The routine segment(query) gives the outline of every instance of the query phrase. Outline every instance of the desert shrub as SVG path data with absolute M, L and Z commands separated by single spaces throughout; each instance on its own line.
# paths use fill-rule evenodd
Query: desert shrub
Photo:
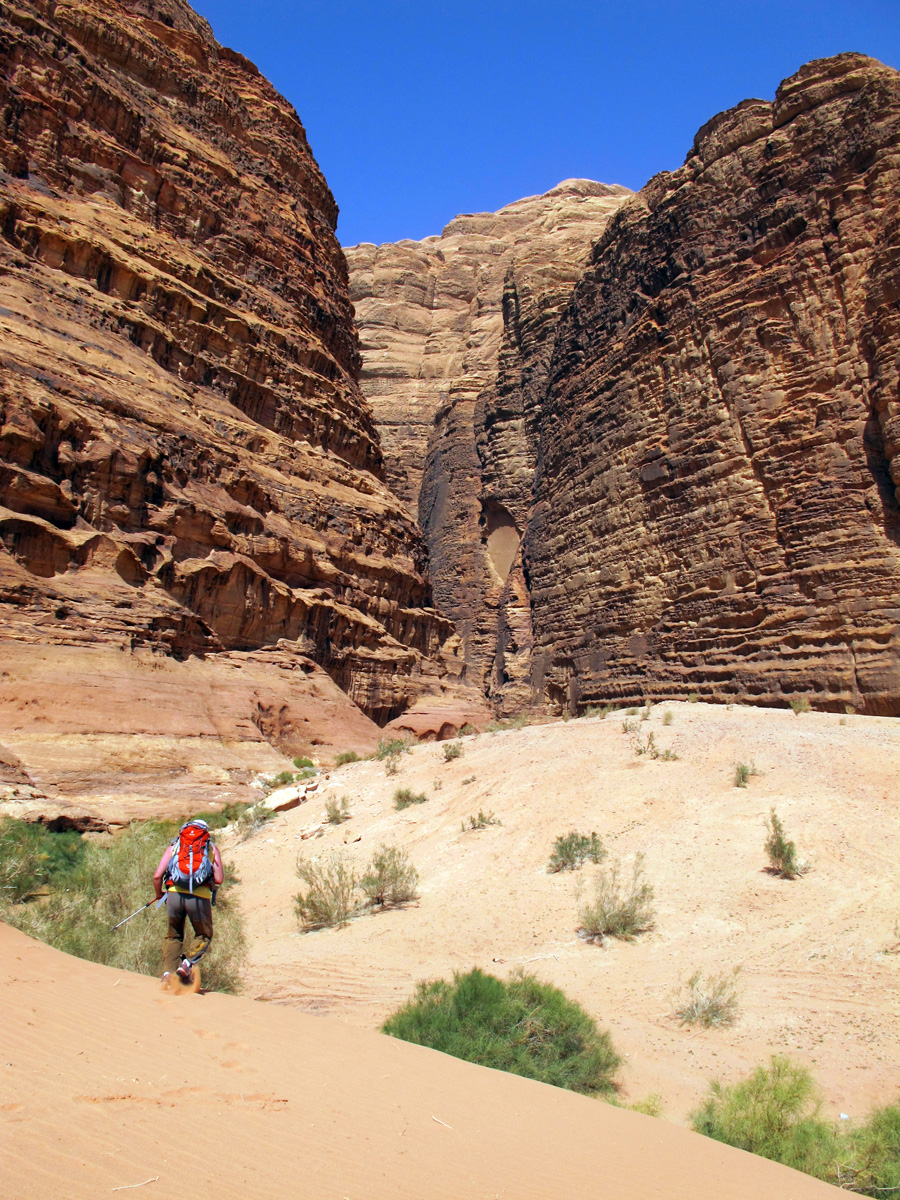
M 462 785 L 468 785 L 475 782 L 476 777 L 475 775 L 471 775 L 464 778 L 461 782 Z
M 642 739 L 639 734 L 635 737 L 633 744 L 636 755 L 640 756 L 646 755 L 655 760 L 666 761 L 676 761 L 679 757 L 672 748 L 662 749 L 657 745 L 654 734 L 651 732 L 647 734 L 646 739 Z
M 699 1025 L 705 1028 L 731 1026 L 737 1018 L 739 1007 L 737 980 L 740 967 L 729 973 L 709 974 L 705 979 L 700 971 L 696 972 L 688 979 L 686 986 L 688 994 L 686 1001 L 674 1013 L 682 1025 Z
M 790 700 L 790 706 L 796 716 L 811 711 L 811 705 L 808 697 L 804 695 Z
M 596 832 L 586 835 L 573 831 L 568 834 L 557 837 L 547 867 L 549 873 L 578 869 L 586 860 L 598 863 L 607 855 Z
M 260 802 L 255 805 L 243 807 L 233 823 L 240 841 L 246 841 L 262 828 L 269 821 L 275 816 L 274 812 L 266 806 L 264 802 Z
M 394 806 L 396 810 L 400 811 L 414 804 L 418 804 L 427 803 L 428 797 L 423 793 L 414 793 L 410 788 L 398 788 L 394 794 Z
M 674 713 L 670 710 L 664 710 L 662 717 L 662 724 L 665 726 L 672 726 L 674 719 Z
M 856 712 L 856 707 L 852 704 L 848 703 L 844 705 L 844 710 L 845 714 L 850 715 L 854 715 Z
M 700 1109 L 691 1115 L 692 1129 L 711 1138 L 779 1162 L 825 1179 L 837 1148 L 835 1133 L 818 1117 L 819 1107 L 815 1086 L 808 1070 L 781 1056 L 773 1056 L 769 1067 L 759 1067 L 745 1080 L 726 1086 L 717 1081 L 712 1083 L 708 1094 Z
M 375 854 L 360 882 L 360 886 L 366 895 L 369 904 L 387 907 L 403 904 L 416 898 L 419 876 L 415 867 L 410 863 L 406 852 L 401 847 L 382 845 Z
M 652 712 L 652 703 L 648 701 L 640 711 L 640 717 L 641 721 L 648 721 Z
M 9 818 L 0 818 L 0 903 L 19 901 L 56 879 L 67 875 L 76 869 L 83 857 L 88 844 L 76 831 L 53 832 L 40 823 L 31 823 Z
M 405 739 L 381 739 L 375 752 L 375 758 L 380 761 L 391 758 L 410 751 L 410 745 Z
M 664 1108 L 663 1097 L 658 1093 L 650 1093 L 648 1096 L 628 1106 L 630 1110 L 659 1119 L 663 1116 Z
M 765 844 L 765 849 L 770 865 L 770 870 L 779 877 L 791 880 L 805 873 L 808 865 L 798 859 L 795 843 L 785 837 L 783 825 L 773 806 L 766 822 L 768 834 Z
M 621 1061 L 608 1036 L 581 1007 L 569 999 L 558 989 L 524 973 L 505 982 L 475 969 L 466 974 L 455 973 L 452 983 L 441 980 L 419 983 L 415 997 L 385 1022 L 383 1031 L 397 1038 L 433 1048 L 462 1059 L 587 1094 L 602 1094 L 614 1091 L 613 1076 Z
M 623 734 L 629 734 L 636 731 L 637 727 L 637 723 L 633 720 L 627 719 L 623 721 L 621 726 Z
M 714 1081 L 701 1108 L 691 1115 L 692 1129 L 709 1137 L 790 1166 L 855 1193 L 875 1197 L 900 1190 L 900 1104 L 873 1111 L 860 1127 L 841 1129 L 821 1119 L 816 1087 L 808 1070 L 781 1056 L 773 1056 L 768 1067 L 759 1066 L 747 1079 L 728 1086 Z
M 463 748 L 460 742 L 453 742 L 445 743 L 443 747 L 443 757 L 445 762 L 449 762 L 459 758 L 463 752 Z
M 299 769 L 306 768 L 313 768 L 314 764 L 312 760 L 306 757 L 293 758 L 293 763 L 294 767 Z
M 294 774 L 289 771 L 284 771 L 279 773 L 269 780 L 269 785 L 274 788 L 288 785 L 294 782 Z
M 51 879 L 51 894 L 46 904 L 17 904 L 2 908 L 2 918 L 30 935 L 78 957 L 145 974 L 158 975 L 162 968 L 163 914 L 152 907 L 114 932 L 111 927 L 145 903 L 152 895 L 152 877 L 164 847 L 178 829 L 175 823 L 134 823 L 108 844 L 86 843 L 78 866 Z M 200 963 L 203 983 L 207 989 L 233 992 L 239 990 L 246 945 L 240 911 L 233 894 L 234 875 L 227 871 L 225 884 L 219 889 L 214 914 L 215 935 L 210 950 Z
M 698 693 L 694 692 L 690 692 L 687 698 L 690 703 L 697 703 L 699 699 Z
M 459 736 L 472 736 L 477 734 L 478 730 L 473 724 L 466 722 L 461 728 L 459 732 Z
M 638 715 L 639 710 L 635 707 L 630 707 L 625 710 L 625 717 L 634 717 Z
M 298 893 L 295 899 L 295 910 L 304 931 L 345 925 L 356 909 L 357 878 L 351 863 L 338 851 L 333 851 L 323 860 L 308 862 L 301 858 L 297 861 L 296 872 L 302 883 L 306 885 L 306 891 Z
M 347 751 L 339 752 L 335 757 L 334 761 L 336 766 L 339 766 L 360 761 L 360 757 L 355 750 L 349 750 Z
M 477 831 L 488 826 L 501 824 L 500 820 L 491 810 L 486 813 L 480 809 L 476 816 L 471 815 L 461 823 L 461 832 Z
M 758 772 L 753 762 L 747 764 L 739 761 L 735 766 L 734 787 L 746 787 L 751 777 L 756 776 Z
M 350 819 L 352 815 L 349 806 L 349 797 L 345 795 L 339 798 L 341 799 L 332 798 L 326 801 L 325 812 L 326 816 L 326 820 L 329 824 L 338 825 Z
M 630 880 L 622 878 L 620 864 L 615 861 L 597 875 L 594 900 L 582 906 L 579 915 L 581 933 L 590 940 L 601 941 L 608 937 L 630 940 L 655 926 L 655 912 L 652 905 L 655 889 L 643 879 L 644 855 L 636 854 Z

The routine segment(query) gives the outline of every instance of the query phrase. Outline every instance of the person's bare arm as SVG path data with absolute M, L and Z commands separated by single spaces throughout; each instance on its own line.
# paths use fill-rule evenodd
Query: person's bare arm
M 173 853 L 173 848 L 170 844 L 164 852 L 154 875 L 153 882 L 157 900 L 162 897 L 163 893 L 162 881 Z
M 224 880 L 224 871 L 221 856 L 218 847 L 213 845 L 213 860 L 214 872 L 213 881 L 216 888 L 220 887 Z

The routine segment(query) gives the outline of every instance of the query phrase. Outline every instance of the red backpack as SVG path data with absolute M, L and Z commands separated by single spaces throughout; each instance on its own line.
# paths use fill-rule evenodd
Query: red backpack
M 187 887 L 192 894 L 195 887 L 203 885 L 213 877 L 214 869 L 211 853 L 210 833 L 206 822 L 199 820 L 186 822 L 172 843 L 173 851 L 167 870 L 168 879 L 179 887 Z

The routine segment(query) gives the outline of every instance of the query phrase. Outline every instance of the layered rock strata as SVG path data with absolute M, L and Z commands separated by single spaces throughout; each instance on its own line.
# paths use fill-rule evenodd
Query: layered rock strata
M 900 314 L 900 76 L 857 54 L 807 65 L 780 87 L 774 102 L 749 100 L 705 125 L 682 169 L 655 178 L 601 229 L 574 294 L 525 281 L 517 258 L 503 278 L 498 322 L 488 340 L 460 316 L 456 334 L 443 330 L 432 357 L 416 356 L 409 347 L 427 343 L 429 312 L 452 287 L 468 296 L 441 239 L 351 252 L 352 290 L 362 330 L 365 387 L 398 462 L 387 468 L 411 497 L 422 453 L 419 395 L 437 391 L 441 399 L 429 439 L 420 509 L 441 605 L 457 621 L 471 668 L 498 707 L 579 711 L 591 703 L 698 695 L 782 705 L 802 694 L 820 707 L 900 715 Z M 539 263 L 547 252 L 538 223 L 521 231 Z M 465 218 L 458 238 L 472 238 L 471 257 L 489 256 L 477 230 Z M 457 365 L 467 357 L 490 365 L 469 387 Z M 450 328 L 465 304 L 442 301 Z M 431 263 L 441 251 L 447 284 Z
M 242 56 L 216 44 L 206 23 L 179 0 L 76 3 L 21 0 L 0 13 L 0 635 L 42 662 L 54 647 L 115 654 L 142 677 L 147 656 L 209 665 L 226 655 L 231 682 L 226 728 L 264 729 L 259 706 L 305 704 L 311 690 L 279 668 L 305 662 L 305 679 L 323 669 L 375 723 L 396 717 L 421 693 L 440 689 L 440 654 L 451 627 L 431 606 L 424 551 L 415 526 L 385 482 L 377 434 L 357 384 L 359 360 L 343 256 L 334 235 L 337 211 L 295 112 Z M 266 658 L 246 674 L 247 694 L 235 708 L 235 670 L 258 650 Z M 20 741 L 28 713 L 14 698 L 0 706 Z M 175 695 L 198 679 L 197 669 L 162 673 Z M 315 722 L 300 736 L 271 737 L 288 752 L 317 738 Z M 77 665 L 79 689 L 91 676 L 89 653 L 64 659 Z M 44 702 L 46 730 L 54 728 L 54 696 Z M 115 733 L 116 706 L 108 705 L 106 733 Z M 258 675 L 267 670 L 271 687 L 262 695 Z M 215 689 L 213 670 L 200 690 Z
M 803 693 L 818 707 L 900 715 L 900 372 L 900 74 L 860 55 L 810 63 L 780 86 L 774 102 L 747 101 L 703 126 L 682 169 L 656 178 L 610 223 L 560 325 L 541 415 L 540 447 L 525 552 L 534 621 L 533 690 L 560 706 L 687 694 L 781 704 Z
M 361 381 L 384 446 L 387 476 L 419 520 L 427 543 L 435 601 L 455 621 L 469 677 L 493 697 L 516 707 L 526 701 L 531 629 L 518 548 L 527 519 L 536 448 L 536 411 L 551 350 L 556 321 L 608 220 L 631 194 L 626 188 L 570 179 L 544 195 L 518 201 L 497 212 L 457 216 L 438 237 L 378 246 L 365 244 L 346 250 L 363 358 Z

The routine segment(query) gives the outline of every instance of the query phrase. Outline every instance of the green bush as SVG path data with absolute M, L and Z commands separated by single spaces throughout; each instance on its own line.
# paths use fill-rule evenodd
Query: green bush
M 315 765 L 311 759 L 304 757 L 300 757 L 293 759 L 293 766 L 298 769 L 305 768 L 314 768 Z
M 674 713 L 670 710 L 665 710 L 662 717 L 662 724 L 665 726 L 672 726 L 674 719 Z
M 491 810 L 486 813 L 480 809 L 477 815 L 471 815 L 461 823 L 461 832 L 477 831 L 491 825 L 500 825 L 501 821 L 495 815 Z
M 47 903 L 2 906 L 2 919 L 31 935 L 63 951 L 96 962 L 149 975 L 159 975 L 162 968 L 162 945 L 165 928 L 164 913 L 151 908 L 114 932 L 110 928 L 152 898 L 152 877 L 166 844 L 177 831 L 177 824 L 149 822 L 133 824 L 107 844 L 86 843 L 76 866 L 50 877 L 51 893 Z M 206 989 L 237 992 L 246 951 L 242 920 L 232 892 L 235 877 L 226 872 L 226 883 L 219 889 L 214 914 L 215 935 L 210 950 L 201 963 L 201 976 Z
M 705 1028 L 731 1026 L 737 1018 L 739 1007 L 737 980 L 740 967 L 729 973 L 711 974 L 704 978 L 701 972 L 695 972 L 687 982 L 688 998 L 674 1013 L 682 1025 L 699 1025 Z
M 769 860 L 771 872 L 782 878 L 792 880 L 805 873 L 809 866 L 798 859 L 795 843 L 785 837 L 783 825 L 773 806 L 766 824 L 768 835 L 765 845 L 765 850 Z
M 289 771 L 282 771 L 268 781 L 270 787 L 275 788 L 285 786 L 294 782 L 294 774 Z
M 809 1071 L 782 1056 L 773 1056 L 768 1067 L 759 1067 L 746 1079 L 728 1086 L 714 1081 L 702 1106 L 690 1116 L 693 1129 L 709 1137 L 787 1165 L 852 1192 L 873 1197 L 884 1196 L 900 1188 L 900 1103 L 873 1111 L 859 1128 L 840 1128 L 821 1119 L 817 1090 Z
M 333 798 L 326 801 L 325 813 L 327 823 L 334 825 L 338 825 L 345 822 L 351 818 L 349 797 L 345 795 L 339 799 Z
M 7 818 L 0 818 L 0 903 L 19 901 L 48 884 L 73 872 L 81 862 L 88 845 L 79 833 L 73 831 L 53 832 L 43 825 Z
M 609 937 L 630 941 L 639 934 L 655 927 L 655 912 L 652 905 L 654 887 L 643 880 L 644 855 L 636 854 L 631 880 L 620 879 L 620 865 L 615 861 L 601 871 L 596 880 L 594 900 L 582 906 L 579 915 L 581 932 L 589 941 L 601 941 Z
M 750 778 L 757 775 L 758 773 L 754 763 L 746 764 L 742 762 L 738 762 L 735 769 L 734 782 L 734 787 L 746 787 Z
M 598 863 L 607 855 L 596 832 L 586 835 L 573 831 L 566 835 L 557 837 L 547 867 L 549 873 L 578 869 L 586 860 Z
M 408 741 L 398 738 L 396 739 L 381 739 L 375 752 L 375 758 L 380 761 L 398 756 L 403 753 L 410 753 L 410 745 Z
M 345 925 L 356 910 L 355 895 L 358 881 L 352 865 L 339 851 L 332 851 L 325 860 L 307 862 L 300 857 L 295 871 L 307 890 L 295 896 L 295 910 L 303 930 L 307 931 Z
M 475 725 L 468 722 L 466 722 L 461 728 L 459 732 L 459 736 L 470 736 L 477 735 L 478 731 Z
M 394 794 L 394 806 L 396 810 L 400 811 L 414 804 L 418 804 L 427 803 L 428 797 L 423 793 L 414 793 L 408 788 L 398 788 Z
M 790 705 L 795 715 L 799 715 L 803 713 L 807 713 L 811 711 L 811 705 L 808 697 L 804 695 L 790 700 Z
M 460 742 L 444 743 L 443 750 L 443 757 L 445 762 L 449 762 L 459 758 L 463 752 L 463 748 Z
M 350 750 L 339 752 L 334 758 L 335 766 L 339 766 L 360 761 L 360 757 L 356 751 Z
M 403 904 L 417 898 L 418 872 L 408 859 L 406 852 L 399 847 L 382 845 L 375 854 L 370 865 L 360 881 L 360 886 L 365 893 L 369 904 L 389 907 Z
M 558 989 L 524 973 L 505 982 L 475 969 L 466 974 L 455 974 L 452 984 L 442 980 L 420 983 L 415 997 L 383 1024 L 383 1031 L 403 1040 L 430 1047 L 465 1060 L 587 1094 L 604 1094 L 614 1091 L 613 1077 L 621 1061 L 607 1033 L 599 1030 L 591 1017 Z
M 819 1104 L 814 1083 L 808 1070 L 781 1056 L 773 1056 L 769 1067 L 758 1067 L 748 1079 L 728 1086 L 713 1081 L 704 1103 L 691 1117 L 692 1129 L 708 1137 L 782 1163 L 825 1179 L 836 1150 L 835 1136 L 819 1118 Z

